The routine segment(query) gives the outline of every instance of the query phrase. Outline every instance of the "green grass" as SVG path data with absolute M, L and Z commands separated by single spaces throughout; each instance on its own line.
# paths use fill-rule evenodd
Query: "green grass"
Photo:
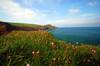
M 12 25 L 12 26 L 23 27 L 31 27 L 32 28 L 39 27 L 41 25 L 34 24 L 30 24 L 18 23 L 8 23 Z
M 25 65 L 30 64 L 30 66 L 100 66 L 100 48 L 99 46 L 85 45 L 74 45 L 68 44 L 62 41 L 58 40 L 57 40 L 49 33 L 45 31 L 28 31 L 30 32 L 26 31 L 13 31 L 9 33 L 10 34 L 0 36 L 0 66 L 27 66 Z

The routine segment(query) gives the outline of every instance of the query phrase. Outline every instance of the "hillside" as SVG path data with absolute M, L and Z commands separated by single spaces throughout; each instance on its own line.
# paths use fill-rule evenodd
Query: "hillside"
M 23 31 L 34 31 L 43 30 L 47 30 L 55 28 L 54 26 L 50 25 L 41 25 L 31 24 L 17 23 L 12 23 L 4 22 L 0 21 L 0 34 L 8 33 L 9 32 L 15 30 L 20 31 L 18 30 Z
M 44 30 L 39 30 L 33 31 L 35 30 L 30 31 L 24 30 L 18 30 L 12 29 L 12 25 L 7 23 L 2 23 L 1 22 L 0 29 L 3 32 L 8 31 L 11 29 L 11 30 L 8 34 L 2 35 L 0 37 L 0 66 L 100 66 L 100 46 L 87 45 L 81 44 L 69 44 L 64 42 L 60 40 L 55 39 L 52 34 Z M 18 24 L 17 28 L 19 26 Z M 26 28 L 26 25 L 25 26 Z M 3 28 L 3 31 L 2 30 Z

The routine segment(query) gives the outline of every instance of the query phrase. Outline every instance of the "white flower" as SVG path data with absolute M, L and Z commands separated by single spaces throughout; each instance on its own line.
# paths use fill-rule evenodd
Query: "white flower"
M 33 50 L 32 52 L 33 56 L 35 53 Z

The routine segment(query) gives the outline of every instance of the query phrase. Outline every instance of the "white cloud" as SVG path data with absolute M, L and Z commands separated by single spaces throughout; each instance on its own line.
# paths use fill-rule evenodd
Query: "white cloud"
M 44 7 L 44 9 L 48 8 L 49 9 L 55 9 L 60 6 L 58 5 L 63 1 L 61 0 L 21 0 L 23 4 L 27 6 L 32 8 L 36 6 L 43 7 Z
M 88 26 L 92 26 L 99 25 L 100 27 L 100 18 L 67 18 L 63 19 L 60 19 L 55 21 L 54 24 L 54 25 L 59 26 L 63 27 L 61 26 L 66 27 L 71 27 L 74 26 L 72 27 L 76 26 L 74 27 L 86 26 L 84 27 Z
M 98 3 L 96 2 L 89 2 L 88 5 L 90 6 L 94 6 Z
M 39 3 L 61 3 L 61 0 L 33 0 Z
M 79 13 L 80 11 L 80 9 L 78 8 L 72 8 L 68 10 L 69 14 L 73 15 Z
M 68 18 L 56 20 L 54 19 L 56 21 L 52 22 L 50 22 L 54 20 L 50 19 L 54 17 L 55 19 L 57 16 L 58 15 L 54 15 L 57 13 L 57 10 L 53 10 L 53 9 L 51 10 L 55 13 L 52 14 L 55 14 L 51 17 L 50 15 L 53 15 L 50 13 L 48 12 L 52 12 L 50 10 L 46 10 L 44 9 L 43 13 L 41 9 L 41 11 L 37 9 L 34 8 L 34 10 L 32 9 L 27 8 L 23 8 L 19 3 L 15 2 L 12 0 L 1 0 L 0 3 L 0 9 L 4 11 L 2 12 L 6 12 L 5 13 L 9 18 L 10 21 L 14 21 L 19 22 L 17 21 L 22 22 L 20 21 L 24 22 L 25 21 L 27 23 L 33 23 L 31 22 L 38 24 L 46 24 L 50 23 L 51 25 L 51 23 L 57 26 L 75 26 L 82 25 L 80 26 L 88 24 L 90 23 L 91 24 L 95 24 L 93 23 L 97 24 L 97 22 L 99 26 L 100 22 L 100 19 L 98 18 L 99 19 L 94 19 L 90 18 L 92 19 L 84 18 Z M 80 10 L 79 8 L 72 8 L 68 10 L 68 13 L 72 15 L 77 14 L 81 11 Z M 47 2 L 52 1 L 50 2 L 54 1 L 54 0 L 40 0 L 42 1 L 38 0 L 33 0 L 33 1 L 40 1 L 38 2 L 44 3 L 44 1 L 49 1 Z M 93 15 L 95 14 L 84 14 L 81 16 L 85 16 L 84 17 Z M 26 0 L 26 2 L 27 6 L 29 3 L 27 1 L 28 1 L 32 4 L 31 1 L 32 3 L 32 0 L 28 0 Z M 56 0 L 55 1 L 55 4 L 56 2 L 57 1 L 58 1 L 58 0 Z M 59 2 L 61 2 L 61 0 L 59 0 Z
M 98 15 L 95 13 L 84 13 L 82 14 L 81 15 L 81 16 L 86 17 L 93 17 Z
M 33 21 L 38 20 L 42 18 L 42 19 L 47 15 L 42 13 L 38 10 L 33 10 L 26 8 L 21 7 L 21 5 L 17 3 L 12 0 L 6 1 L 7 0 L 3 0 L 0 2 L 0 6 L 7 15 L 8 16 L 10 17 L 10 20 L 15 21 Z

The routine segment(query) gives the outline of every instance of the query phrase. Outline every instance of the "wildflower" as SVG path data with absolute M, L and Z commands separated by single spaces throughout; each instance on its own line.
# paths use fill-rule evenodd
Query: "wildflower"
M 41 52 L 39 50 L 35 53 L 39 54 Z
M 12 56 L 8 56 L 8 59 L 12 58 L 10 57 Z
M 72 48 L 74 48 L 74 45 L 72 45 Z
M 55 59 L 57 58 L 53 58 L 53 61 L 57 60 Z
M 51 48 L 55 49 L 57 47 L 55 43 L 54 45 L 53 41 L 51 44 Z
M 96 53 L 96 49 L 94 48 L 92 48 L 91 51 L 94 55 Z
M 91 62 L 91 60 L 89 59 L 87 59 L 87 62 Z
M 32 52 L 33 56 L 35 53 L 33 50 Z
M 53 58 L 52 61 L 54 64 L 57 63 L 57 59 L 55 58 Z
M 76 42 L 77 46 L 79 43 L 80 42 Z
M 53 45 L 55 43 L 52 42 L 51 44 Z
M 30 66 L 30 64 L 25 65 L 28 66 Z
M 92 52 L 95 53 L 96 53 L 96 50 L 92 49 Z
M 68 64 L 71 64 L 72 62 L 71 57 L 69 57 L 68 60 Z
M 70 58 L 68 61 L 68 64 L 71 64 L 72 62 L 72 60 Z

